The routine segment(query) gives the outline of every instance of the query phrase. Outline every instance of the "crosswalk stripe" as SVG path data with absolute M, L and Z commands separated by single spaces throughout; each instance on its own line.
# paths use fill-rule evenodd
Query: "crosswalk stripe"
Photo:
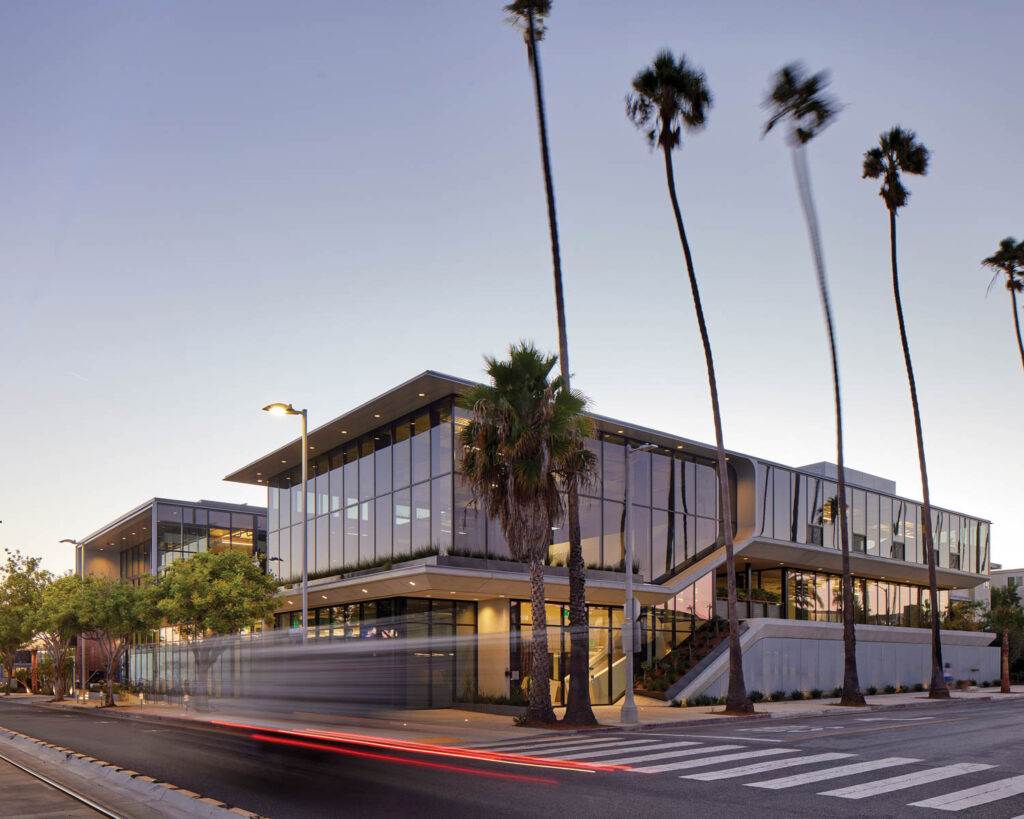
M 873 760 L 804 773 L 781 778 L 752 783 L 746 783 L 746 786 L 768 789 L 782 789 L 824 780 L 842 777 L 899 765 L 920 762 L 920 759 L 894 757 L 877 760 Z
M 819 794 L 852 799 L 858 799 L 907 788 L 922 784 L 989 769 L 995 766 L 981 763 L 960 763 L 951 765 L 927 769 L 904 775 L 825 792 Z
M 610 760 L 602 760 L 602 764 L 612 765 L 629 764 L 673 757 L 681 757 L 744 748 L 740 745 L 720 745 L 722 746 L 700 747 L 683 750 L 677 750 L 623 757 Z
M 841 759 L 848 758 L 854 754 L 836 752 L 776 760 L 717 771 L 684 775 L 679 778 L 708 781 L 762 773 L 773 770 Z
M 703 767 L 736 760 L 789 753 L 794 753 L 798 750 L 794 748 L 784 749 L 770 748 L 700 759 L 680 761 L 663 765 L 638 768 L 634 768 L 633 771 L 643 773 L 656 773 L 683 768 Z M 610 761 L 605 764 L 615 764 Z M 686 752 L 681 752 L 677 755 L 681 755 Z M 708 751 L 717 750 L 709 748 Z
M 649 739 L 639 739 L 623 740 L 617 737 L 616 739 L 575 741 L 537 744 L 538 743 L 525 743 L 518 745 L 486 750 L 498 753 L 526 753 L 547 754 L 552 751 L 559 752 L 563 750 L 578 749 L 593 747 L 621 747 L 649 742 Z
M 700 745 L 701 744 L 693 741 L 681 741 L 673 743 L 655 742 L 651 742 L 629 748 L 629 753 L 637 751 L 649 751 L 655 749 L 667 749 L 688 746 Z M 608 748 L 583 754 L 578 754 L 574 753 L 570 755 L 573 760 L 582 760 L 621 752 L 617 746 L 616 748 Z
M 911 803 L 912 806 L 931 808 L 950 811 L 957 811 L 999 800 L 1024 793 L 1024 775 L 999 780 L 975 787 L 962 790 L 922 801 Z

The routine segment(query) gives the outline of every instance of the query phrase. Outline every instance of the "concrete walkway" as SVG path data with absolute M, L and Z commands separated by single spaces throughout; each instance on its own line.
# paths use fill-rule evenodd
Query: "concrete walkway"
M 0 760 L 0 817 L 41 818 L 95 819 L 97 814 L 90 808 L 69 796 L 51 787 L 7 762 Z
M 212 712 L 197 713 L 178 706 L 159 704 L 127 705 L 103 711 L 103 716 L 136 719 L 238 722 L 261 727 L 291 730 L 348 733 L 443 745 L 472 744 L 545 734 L 551 729 L 518 728 L 509 713 L 497 714 L 457 708 L 382 712 L 372 717 L 297 714 L 291 719 L 218 711 L 214 700 Z M 640 724 L 628 727 L 619 721 L 620 705 L 595 706 L 593 710 L 600 724 L 596 730 L 620 729 L 649 730 L 702 723 L 720 723 L 724 721 L 800 717 L 837 713 L 837 698 L 757 703 L 755 715 L 747 717 L 724 717 L 721 706 L 677 708 L 660 701 L 637 697 Z M 926 691 L 867 696 L 867 710 L 874 711 L 920 706 L 940 709 L 949 701 L 928 699 Z M 998 687 L 978 688 L 952 692 L 954 702 L 985 701 L 1024 697 L 1024 685 L 1015 685 L 1008 695 L 1000 694 Z M 52 704 L 48 707 L 98 710 L 98 700 L 83 704 L 69 699 L 61 705 Z M 19 695 L 17 699 L 45 703 L 48 698 Z M 557 708 L 556 713 L 560 718 L 565 709 Z

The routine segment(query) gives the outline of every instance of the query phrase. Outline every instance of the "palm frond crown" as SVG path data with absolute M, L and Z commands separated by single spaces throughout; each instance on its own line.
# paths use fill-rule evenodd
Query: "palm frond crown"
M 682 130 L 697 131 L 705 125 L 707 113 L 713 102 L 703 71 L 690 65 L 683 54 L 676 59 L 669 50 L 659 52 L 651 65 L 638 73 L 632 81 L 633 92 L 626 96 L 627 117 L 644 133 L 651 147 L 674 149 L 681 143 Z
M 785 66 L 775 75 L 773 86 L 765 97 L 763 105 L 770 113 L 770 117 L 764 128 L 765 135 L 779 123 L 788 122 L 790 129 L 788 137 L 794 145 L 806 144 L 832 121 L 838 112 L 839 104 L 835 99 L 824 94 L 830 80 L 826 71 L 808 76 L 806 68 L 798 61 Z
M 588 401 L 580 392 L 564 390 L 561 376 L 548 380 L 558 356 L 544 356 L 531 344 L 524 342 L 511 348 L 509 360 L 485 359 L 491 384 L 474 386 L 459 398 L 460 405 L 473 414 L 461 435 L 461 469 L 475 500 L 484 502 L 488 515 L 498 520 L 514 558 L 528 561 L 532 550 L 547 549 L 551 522 L 557 520 L 563 512 L 562 486 L 571 474 L 584 487 L 592 480 L 596 470 L 596 455 L 585 448 L 585 439 L 594 432 L 590 418 L 583 414 Z
M 1007 277 L 1006 286 L 1008 290 L 1020 292 L 1024 290 L 1024 241 L 1018 242 L 1012 237 L 1007 237 L 1000 242 L 999 250 L 991 256 L 983 260 L 982 264 L 996 271 L 1005 273 Z
M 910 192 L 902 183 L 901 172 L 924 176 L 927 172 L 930 154 L 927 148 L 917 140 L 917 135 L 911 130 L 897 126 L 879 136 L 879 145 L 867 151 L 864 156 L 862 178 L 883 179 L 879 193 L 889 210 L 894 212 L 906 205 Z
M 551 0 L 516 0 L 503 8 L 508 15 L 507 21 L 522 32 L 525 40 L 529 42 L 530 16 L 532 12 L 533 19 L 534 37 L 536 41 L 543 40 L 546 30 L 545 20 L 550 14 L 552 5 Z

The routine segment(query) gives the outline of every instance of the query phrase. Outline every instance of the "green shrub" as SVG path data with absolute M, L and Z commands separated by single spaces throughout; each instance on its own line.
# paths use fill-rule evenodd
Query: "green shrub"
M 878 689 L 874 686 L 869 686 L 866 692 L 869 695 L 873 695 L 877 694 Z
M 813 699 L 821 699 L 823 694 L 823 690 L 815 688 L 810 691 L 810 697 Z
M 669 701 L 669 707 L 678 708 L 682 708 L 682 701 L 674 699 Z
M 761 692 L 757 690 L 749 692 L 749 698 L 753 703 L 757 703 L 761 702 L 765 699 L 765 695 Z
M 727 701 L 726 697 L 724 696 L 719 696 L 715 702 L 716 705 L 726 705 Z
M 892 694 L 897 692 L 897 688 L 891 684 L 886 686 L 884 690 L 886 694 Z
M 925 686 L 921 683 L 917 683 L 913 685 L 913 691 L 916 692 L 921 692 L 925 690 Z
M 778 702 L 782 701 L 786 699 L 786 692 L 783 690 L 778 690 L 773 692 L 770 699 L 774 702 Z
M 791 700 L 798 701 L 804 699 L 804 693 L 798 689 L 794 689 L 789 695 Z
M 837 686 L 839 687 L 834 688 L 832 692 L 832 697 L 841 698 L 843 693 L 843 690 L 841 686 Z
M 698 707 L 709 706 L 717 704 L 717 699 L 706 695 L 701 695 L 687 701 L 687 707 Z

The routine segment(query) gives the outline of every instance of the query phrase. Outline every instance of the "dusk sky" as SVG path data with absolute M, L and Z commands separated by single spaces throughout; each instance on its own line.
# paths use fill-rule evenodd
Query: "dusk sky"
M 525 49 L 497 2 L 164 2 L 5 3 L 0 10 L 0 516 L 0 546 L 44 556 L 48 569 L 71 569 L 74 555 L 59 539 L 83 537 L 152 496 L 266 503 L 265 492 L 221 481 L 224 475 L 296 437 L 299 423 L 259 412 L 271 400 L 307 407 L 313 428 L 428 368 L 467 378 L 482 377 L 482 359 L 523 338 L 557 351 L 547 227 L 532 93 Z M 921 498 L 913 423 L 892 297 L 887 215 L 875 181 L 860 179 L 862 155 L 895 123 L 914 130 L 933 153 L 928 176 L 905 179 L 913 195 L 898 219 L 901 282 L 921 405 L 934 504 L 992 520 L 993 559 L 1016 567 L 1024 563 L 1019 476 L 1024 383 L 1007 291 L 979 264 L 1008 235 L 1024 238 L 1020 41 L 1024 12 L 1021 2 L 620 2 L 556 0 L 541 51 L 562 242 L 571 367 L 597 412 L 695 439 L 714 442 L 704 361 L 660 161 L 625 117 L 623 100 L 633 75 L 667 47 L 705 69 L 714 100 L 706 129 L 688 137 L 675 157 L 677 181 L 716 358 L 726 447 L 793 466 L 835 458 L 829 359 L 809 249 L 783 134 L 761 135 L 769 76 L 788 61 L 830 71 L 843 112 L 808 150 L 837 322 L 849 467 L 894 479 L 900 495 Z

